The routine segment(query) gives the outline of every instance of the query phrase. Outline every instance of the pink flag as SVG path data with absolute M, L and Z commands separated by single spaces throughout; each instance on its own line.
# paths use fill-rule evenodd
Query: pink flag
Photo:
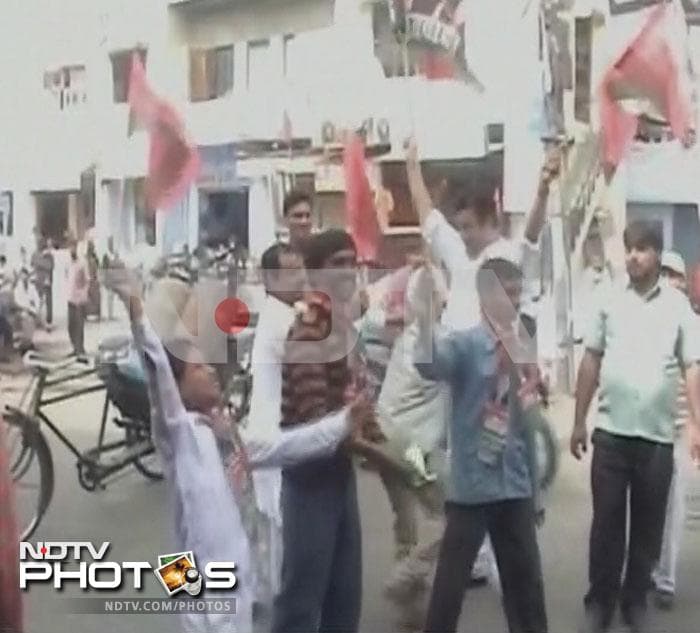
M 647 98 L 666 116 L 675 136 L 684 143 L 688 141 L 688 132 L 693 127 L 692 108 L 688 94 L 684 91 L 681 62 L 675 51 L 671 26 L 671 7 L 664 2 L 650 13 L 649 18 L 639 34 L 620 57 L 605 74 L 601 88 L 600 114 L 603 137 L 603 161 L 608 168 L 614 168 L 619 164 L 634 138 L 638 124 L 637 115 L 626 111 L 619 102 L 620 96 Z
M 199 172 L 200 158 L 197 149 L 187 140 L 184 125 L 181 118 L 173 106 L 155 94 L 147 82 L 144 68 L 139 55 L 133 54 L 129 91 L 129 102 L 134 119 L 149 131 L 150 139 L 148 174 L 146 192 L 148 206 L 152 209 L 171 207 L 184 196 Z
M 364 143 L 357 134 L 353 134 L 346 143 L 343 156 L 346 191 L 346 206 L 348 226 L 356 245 L 358 253 L 358 258 L 361 262 L 376 261 L 381 233 L 374 204 L 374 198 L 366 172 Z

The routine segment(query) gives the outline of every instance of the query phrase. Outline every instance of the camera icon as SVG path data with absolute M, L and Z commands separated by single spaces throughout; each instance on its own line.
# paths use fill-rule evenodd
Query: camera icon
M 183 588 L 190 596 L 198 596 L 202 590 L 202 577 L 199 571 L 195 567 L 188 569 L 185 573 L 185 583 Z

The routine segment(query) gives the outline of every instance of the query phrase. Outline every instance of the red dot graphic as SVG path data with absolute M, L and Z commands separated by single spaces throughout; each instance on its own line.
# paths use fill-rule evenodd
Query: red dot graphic
M 237 334 L 244 330 L 248 325 L 250 321 L 250 312 L 246 304 L 237 298 L 229 297 L 219 303 L 216 308 L 214 317 L 217 325 L 222 331 L 228 334 Z
M 47 553 L 47 548 L 45 546 L 41 546 L 43 547 L 40 550 L 41 554 L 44 555 Z

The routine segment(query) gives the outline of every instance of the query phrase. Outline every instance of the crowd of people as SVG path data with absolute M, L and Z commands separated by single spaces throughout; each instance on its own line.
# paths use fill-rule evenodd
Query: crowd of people
M 383 281 L 384 292 L 374 295 L 359 285 L 357 250 L 352 236 L 341 228 L 312 233 L 312 198 L 293 191 L 283 205 L 290 240 L 269 246 L 260 263 L 265 292 L 252 349 L 252 395 L 247 423 L 241 426 L 225 404 L 215 368 L 189 337 L 164 335 L 150 317 L 137 274 L 108 260 L 107 290 L 124 300 L 144 366 L 152 408 L 152 431 L 169 486 L 177 551 L 194 551 L 201 566 L 211 561 L 235 560 L 240 574 L 235 614 L 184 614 L 186 631 L 209 632 L 268 630 L 275 633 L 359 631 L 362 602 L 362 535 L 355 470 L 358 460 L 376 472 L 392 507 L 395 563 L 384 592 L 395 609 L 397 627 L 434 632 L 456 631 L 467 589 L 488 582 L 500 595 L 510 633 L 548 632 L 544 577 L 536 531 L 546 517 L 539 487 L 533 420 L 542 414 L 547 389 L 539 371 L 530 261 L 536 260 L 551 182 L 559 176 L 559 154 L 548 153 L 522 240 L 505 239 L 493 196 L 457 195 L 451 219 L 436 204 L 448 183 L 425 180 L 415 144 L 409 143 L 406 156 L 410 195 L 418 212 L 425 248 Z M 593 510 L 589 557 L 589 590 L 584 600 L 583 630 L 598 633 L 610 629 L 617 607 L 632 632 L 647 631 L 647 594 L 654 588 L 659 606 L 672 609 L 683 512 L 683 455 L 700 460 L 700 324 L 689 297 L 685 265 L 678 253 L 666 252 L 656 226 L 636 221 L 624 230 L 627 278 L 595 298 L 578 379 L 571 452 L 578 460 L 593 442 L 591 473 Z M 75 353 L 83 354 L 82 325 L 94 270 L 72 243 L 69 273 L 69 328 Z M 597 389 L 601 401 L 592 438 L 588 428 L 589 407 Z M 419 508 L 428 525 L 420 530 Z
M 93 241 L 87 239 L 82 250 L 77 240 L 69 237 L 67 244 L 70 260 L 65 271 L 57 270 L 56 248 L 52 238 L 39 237 L 36 249 L 29 259 L 26 247 L 21 247 L 15 265 L 9 265 L 6 255 L 0 255 L 0 336 L 2 340 L 2 359 L 10 360 L 15 352 L 23 352 L 34 347 L 34 332 L 39 327 L 51 332 L 54 324 L 54 292 L 57 282 L 56 275 L 63 273 L 67 282 L 68 331 L 73 353 L 77 355 L 84 355 L 84 327 L 86 319 L 92 316 L 98 321 L 103 318 L 100 272 L 124 265 L 114 246 L 112 237 L 108 238 L 107 250 L 100 261 Z M 114 293 L 108 290 L 106 300 L 107 316 L 110 320 L 114 318 Z

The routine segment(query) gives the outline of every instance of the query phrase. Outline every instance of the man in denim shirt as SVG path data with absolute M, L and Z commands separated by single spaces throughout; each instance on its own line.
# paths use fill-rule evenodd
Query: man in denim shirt
M 471 567 L 486 533 L 490 536 L 495 550 L 503 591 L 504 607 L 510 632 L 546 633 L 547 625 L 540 557 L 536 536 L 536 515 L 533 497 L 536 491 L 531 438 L 526 422 L 525 409 L 532 398 L 535 381 L 522 378 L 526 372 L 514 364 L 526 359 L 517 355 L 521 344 L 514 332 L 522 287 L 522 272 L 515 264 L 503 259 L 488 259 L 477 272 L 477 285 L 482 315 L 482 322 L 471 329 L 453 332 L 447 337 L 431 336 L 431 322 L 428 310 L 419 315 L 419 340 L 416 350 L 416 367 L 425 378 L 448 382 L 452 395 L 450 475 L 448 485 L 446 511 L 447 521 L 428 613 L 426 632 L 444 632 L 456 630 Z

